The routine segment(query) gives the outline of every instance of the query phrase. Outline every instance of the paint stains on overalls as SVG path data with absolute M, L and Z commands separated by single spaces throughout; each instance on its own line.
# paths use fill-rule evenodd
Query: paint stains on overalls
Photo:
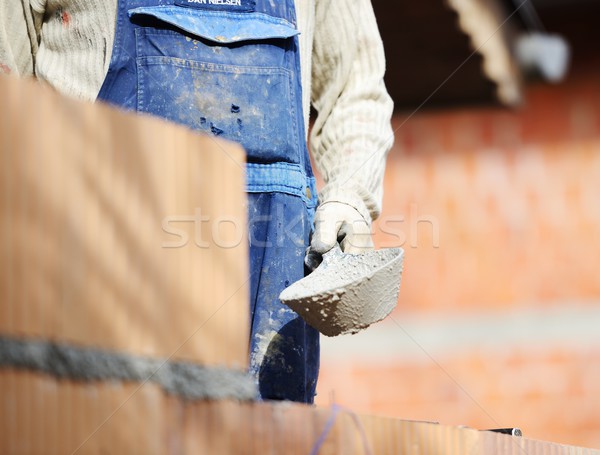
M 319 334 L 279 301 L 278 296 L 281 290 L 304 275 L 303 258 L 310 234 L 316 203 L 316 190 L 307 150 L 302 112 L 298 34 L 293 0 L 120 0 L 114 46 L 109 71 L 98 98 L 127 109 L 149 113 L 203 132 L 241 143 L 247 153 L 247 181 L 250 247 L 251 303 L 250 371 L 256 379 L 262 399 L 284 399 L 312 403 L 315 393 L 319 359 Z

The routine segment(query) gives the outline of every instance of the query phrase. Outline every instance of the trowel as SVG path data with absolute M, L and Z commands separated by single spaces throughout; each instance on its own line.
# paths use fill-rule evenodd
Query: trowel
M 300 315 L 307 323 L 327 336 L 333 336 L 356 333 L 387 317 L 396 306 L 400 287 L 404 253 L 401 248 L 394 248 L 375 250 L 359 254 L 351 254 L 343 253 L 338 246 L 323 255 L 323 261 L 312 273 L 283 290 L 278 298 Z

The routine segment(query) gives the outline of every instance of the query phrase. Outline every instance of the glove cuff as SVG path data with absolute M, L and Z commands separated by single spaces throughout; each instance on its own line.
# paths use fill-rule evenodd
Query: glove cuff
M 325 187 L 319 194 L 319 205 L 321 206 L 325 204 L 335 202 L 345 204 L 355 209 L 367 223 L 370 227 L 373 219 L 367 206 L 361 197 L 350 191 L 343 191 L 340 189 L 333 189 Z

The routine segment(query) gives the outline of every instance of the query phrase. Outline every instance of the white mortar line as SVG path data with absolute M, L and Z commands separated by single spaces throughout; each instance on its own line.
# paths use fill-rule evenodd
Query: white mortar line
M 383 321 L 356 335 L 333 338 L 321 337 L 323 362 L 347 361 L 353 359 L 364 361 L 401 360 L 412 361 L 428 361 L 422 350 L 433 356 L 453 356 L 475 351 L 485 354 L 501 355 L 519 348 L 525 350 L 538 350 L 553 347 L 578 350 L 600 347 L 600 302 L 585 303 L 569 302 L 549 306 L 508 309 L 504 312 L 484 312 L 461 315 L 404 316 L 400 313 L 395 313 L 394 318 L 402 328 L 390 321 Z

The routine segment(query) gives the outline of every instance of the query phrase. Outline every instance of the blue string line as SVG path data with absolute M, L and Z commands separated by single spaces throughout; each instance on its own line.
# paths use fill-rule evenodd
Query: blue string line
M 364 428 L 357 415 L 353 411 L 344 408 L 336 404 L 332 404 L 332 412 L 324 428 L 312 449 L 309 455 L 317 455 L 332 429 L 339 413 L 343 411 L 348 413 L 352 418 L 360 434 L 363 444 L 365 453 L 368 455 L 372 455 L 372 454 Z
M 310 453 L 310 455 L 318 455 L 318 453 L 335 423 L 337 416 L 341 409 L 337 404 L 332 404 L 332 413 L 327 422 L 321 434 L 317 440 Z

